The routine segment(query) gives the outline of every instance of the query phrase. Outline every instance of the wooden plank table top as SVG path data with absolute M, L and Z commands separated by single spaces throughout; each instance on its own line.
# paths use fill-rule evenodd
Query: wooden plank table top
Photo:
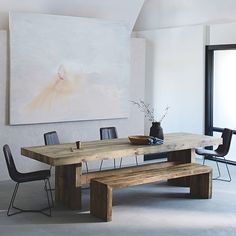
M 223 143 L 221 138 L 203 135 L 186 133 L 170 133 L 165 135 L 164 144 L 158 145 L 134 145 L 129 142 L 128 138 L 123 138 L 108 140 L 102 140 L 90 141 L 82 142 L 82 149 L 76 149 L 76 143 L 71 143 L 55 145 L 43 146 L 25 147 L 21 148 L 21 154 L 35 160 L 55 166 L 68 165 L 97 160 L 108 159 L 138 155 L 157 153 L 170 152 L 189 149 L 193 149 L 199 147 L 203 147 L 217 145 Z

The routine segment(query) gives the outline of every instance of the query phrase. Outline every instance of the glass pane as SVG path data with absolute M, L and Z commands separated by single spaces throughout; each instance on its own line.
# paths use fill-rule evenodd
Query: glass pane
M 236 105 L 235 107 L 236 96 L 236 50 L 218 50 L 214 52 L 214 77 L 213 113 L 213 126 L 222 128 L 226 127 L 236 130 Z
M 236 108 L 235 104 L 236 98 L 236 50 L 218 50 L 214 52 L 214 69 L 213 73 L 214 77 L 213 98 L 213 127 L 225 128 L 225 127 L 236 130 Z M 229 160 L 236 161 L 236 137 L 234 134 L 233 136 L 230 151 L 226 158 Z M 215 131 L 214 135 L 219 136 L 222 134 Z

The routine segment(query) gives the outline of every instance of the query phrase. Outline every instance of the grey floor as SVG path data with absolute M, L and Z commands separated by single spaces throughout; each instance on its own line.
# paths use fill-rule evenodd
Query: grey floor
M 67 209 L 59 208 L 54 209 L 52 218 L 40 214 L 30 213 L 26 213 L 10 217 L 6 217 L 6 210 L 15 184 L 11 181 L 0 182 L 0 236 L 8 235 L 13 236 L 39 235 L 44 236 L 59 235 L 121 235 L 170 236 L 168 235 L 184 236 L 188 235 L 205 236 L 211 235 L 218 236 L 229 235 L 236 236 L 236 166 L 230 166 L 233 179 L 231 183 L 217 181 L 213 181 L 213 198 L 209 200 L 190 199 L 188 196 L 189 189 L 172 187 L 168 186 L 164 183 L 145 185 L 114 191 L 113 204 L 113 222 L 103 222 L 89 215 L 89 190 L 83 190 L 83 209 L 80 211 L 71 211 Z M 42 182 L 22 184 L 15 204 L 22 207 L 44 207 L 46 203 L 46 196 L 43 190 Z M 214 166 L 214 162 L 207 162 L 207 164 Z

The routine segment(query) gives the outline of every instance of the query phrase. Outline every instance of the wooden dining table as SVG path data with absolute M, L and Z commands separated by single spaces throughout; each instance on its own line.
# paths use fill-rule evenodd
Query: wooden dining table
M 170 133 L 165 135 L 164 143 L 160 145 L 135 145 L 131 144 L 128 138 L 123 138 L 108 140 L 104 140 L 86 141 L 81 143 L 81 148 L 77 150 L 76 143 L 69 143 L 45 146 L 21 147 L 21 153 L 22 155 L 56 167 L 55 172 L 55 201 L 72 209 L 81 209 L 81 186 L 84 184 L 88 184 L 92 178 L 111 175 L 117 170 L 121 171 L 123 170 L 118 169 L 99 171 L 95 171 L 87 173 L 82 173 L 82 163 L 93 161 L 98 161 L 109 159 L 131 157 L 129 156 L 160 153 L 167 153 L 167 161 L 159 164 L 162 165 L 175 164 L 195 162 L 195 148 L 217 145 L 222 143 L 222 138 L 197 134 L 185 133 Z M 175 184 L 183 186 L 187 184 L 180 180 L 175 180 Z M 143 166 L 127 167 L 125 168 L 148 168 L 148 165 L 141 165 Z

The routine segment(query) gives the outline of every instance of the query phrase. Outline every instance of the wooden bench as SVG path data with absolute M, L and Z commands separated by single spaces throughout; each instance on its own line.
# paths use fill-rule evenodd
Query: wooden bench
M 190 196 L 194 198 L 203 198 L 207 199 L 212 197 L 212 168 L 206 166 L 193 163 L 188 163 L 186 164 L 181 164 L 173 166 L 166 167 L 159 169 L 153 169 L 119 174 L 113 174 L 112 176 L 108 176 L 95 179 L 92 179 L 90 183 L 90 214 L 91 214 L 106 221 L 112 221 L 112 190 L 115 189 L 144 184 L 160 181 L 174 179 L 184 177 L 190 177 Z

